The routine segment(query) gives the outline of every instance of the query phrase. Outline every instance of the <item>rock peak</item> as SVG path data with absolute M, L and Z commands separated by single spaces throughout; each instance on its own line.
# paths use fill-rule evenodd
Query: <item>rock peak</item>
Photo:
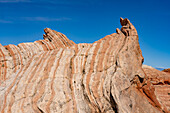
M 127 18 L 123 19 L 124 18 L 120 17 L 120 22 L 122 26 L 126 26 L 131 24 L 129 20 Z
M 120 22 L 122 26 L 121 30 L 124 35 L 127 36 L 132 36 L 136 35 L 137 36 L 138 35 L 136 29 L 127 18 L 123 19 L 124 18 L 120 18 Z

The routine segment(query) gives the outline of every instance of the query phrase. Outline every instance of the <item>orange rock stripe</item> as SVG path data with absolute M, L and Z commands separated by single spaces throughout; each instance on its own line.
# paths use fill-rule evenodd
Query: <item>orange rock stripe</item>
M 63 93 L 64 91 L 65 93 L 64 94 L 66 99 L 65 100 L 66 102 L 70 100 L 69 98 L 69 94 L 70 96 L 71 94 L 68 90 L 64 90 L 67 88 L 64 88 L 65 87 L 69 87 L 66 85 L 67 81 L 70 82 L 69 79 L 66 79 L 65 76 L 64 77 L 63 82 L 62 87 L 63 85 Z M 71 50 L 71 54 L 67 55 L 67 57 L 65 61 L 68 62 L 72 62 L 73 55 L 74 55 L 76 54 L 72 51 Z M 71 112 L 71 104 L 70 106 L 71 102 L 71 100 L 67 106 L 65 111 L 68 113 Z M 76 107 L 75 109 L 77 109 L 77 107 L 76 103 L 75 98 L 74 96 L 73 101 L 74 102 L 75 102 L 74 104 L 73 102 L 74 105 L 74 107 Z M 68 70 L 67 69 L 68 67 L 67 66 L 71 65 L 69 64 L 66 64 L 64 67 L 66 68 L 64 70 Z M 67 71 L 66 71 L 64 73 L 64 74 L 67 78 L 68 76 L 68 75 Z M 74 90 L 73 91 L 74 93 Z
M 101 98 L 102 96 L 103 98 L 102 97 L 103 101 L 106 101 L 104 102 L 109 101 L 105 98 L 104 91 L 104 87 L 103 89 L 104 85 L 103 86 L 104 82 L 104 81 L 107 75 L 106 71 L 103 71 L 102 74 L 100 81 L 100 86 L 98 90 L 99 90 Z M 102 112 L 104 112 L 104 109 L 102 108 L 104 108 L 102 104 L 101 111 Z
M 77 56 L 82 56 L 80 57 L 82 58 L 78 57 L 78 61 L 77 62 L 81 61 L 81 63 L 76 64 L 78 65 L 78 69 L 77 67 L 78 70 L 78 73 L 82 73 L 83 71 L 83 67 L 84 65 L 83 64 L 85 57 L 84 55 L 86 54 L 87 47 L 83 47 L 82 49 L 82 45 L 79 44 L 79 55 Z M 84 46 L 84 45 L 83 44 L 83 46 Z
M 17 74 L 15 78 L 7 90 L 5 94 L 4 102 L 3 107 L 1 113 L 5 113 L 4 112 L 6 106 L 7 96 L 10 92 L 15 83 L 17 79 L 21 72 L 22 75 L 23 71 L 21 69 L 18 74 Z M 30 64 L 31 62 L 33 59 L 33 57 L 30 61 Z M 27 65 L 29 65 L 28 63 Z M 25 69 L 26 69 L 26 68 L 25 67 Z
M 63 50 L 64 51 L 63 49 L 58 59 L 57 63 L 53 76 L 51 85 L 51 89 L 52 91 L 51 96 L 46 106 L 46 109 L 47 113 L 50 113 L 50 106 L 55 95 L 56 94 L 54 90 L 54 81 L 57 69 L 58 69 L 59 63 L 63 54 Z
M 51 30 L 57 35 L 58 34 L 63 37 L 61 38 L 64 40 L 62 40 L 65 44 L 66 45 L 71 47 L 73 45 L 69 39 L 63 34 L 54 30 Z
M 95 99 L 97 105 L 99 109 L 103 108 L 102 107 L 102 104 L 100 100 L 99 101 L 100 97 L 98 91 L 99 86 L 100 82 L 100 78 L 102 73 L 101 72 L 99 73 L 95 73 L 97 74 L 93 75 L 93 78 L 94 82 L 93 82 L 91 87 L 92 93 Z M 100 107 L 101 108 L 99 108 L 99 107 Z
M 38 54 L 36 53 L 40 50 L 39 47 L 37 47 L 36 43 L 32 43 L 29 45 L 32 50 L 33 50 L 33 54 Z
M 79 69 L 77 72 L 75 69 L 76 67 L 75 66 L 80 65 L 83 65 L 81 66 L 80 67 L 78 66 L 79 67 L 79 68 L 84 66 L 82 63 L 86 64 L 83 62 L 86 61 L 81 59 L 77 60 L 75 60 L 79 58 L 79 57 L 82 53 L 82 51 L 86 54 L 89 53 L 86 51 L 90 49 L 90 47 L 86 49 L 85 47 L 84 50 L 84 51 L 83 50 L 81 51 L 81 49 L 80 45 L 79 44 L 77 48 L 78 50 L 77 49 L 78 52 L 75 58 L 73 59 L 72 59 L 74 63 L 71 64 L 74 65 L 74 67 L 73 66 L 72 71 L 74 69 L 74 73 L 72 77 L 73 81 L 72 79 L 72 84 L 70 85 L 72 85 L 74 89 L 71 90 L 74 92 L 74 95 L 77 95 L 77 92 L 79 92 L 79 89 L 78 91 L 79 87 L 77 87 L 76 83 L 80 82 L 76 80 L 77 76 L 78 78 L 77 73 L 82 73 L 83 72 L 82 69 Z M 80 97 L 75 96 L 75 100 L 77 104 L 79 100 L 78 98 Z M 77 110 L 72 109 L 75 111 L 73 112 L 80 112 Z M 80 106 L 76 104 L 76 107 L 77 107 Z M 83 55 L 84 59 L 86 59 L 85 55 L 84 57 Z M 79 61 L 81 60 L 81 64 L 80 63 Z M 82 78 L 83 74 L 81 77 L 82 80 L 83 76 Z M 75 105 L 74 103 L 73 105 Z M 75 108 L 74 106 L 73 109 L 74 108 Z
M 115 38 L 114 39 L 111 45 L 111 48 L 115 48 L 113 49 L 108 50 L 110 51 L 108 55 L 107 65 L 106 65 L 105 69 L 107 69 L 116 62 L 116 58 L 118 53 L 120 49 L 119 47 L 121 47 L 116 45 L 123 45 L 121 44 L 125 41 L 122 39 L 120 39 L 116 36 L 115 36 L 111 38 Z
M 24 91 L 25 95 L 26 98 L 27 93 L 26 95 L 28 84 L 30 82 L 32 78 L 31 76 L 29 79 L 28 78 L 30 74 L 34 75 L 32 73 L 36 72 L 34 71 L 37 70 L 38 66 L 35 67 L 37 68 L 32 69 L 30 73 L 29 73 L 25 79 L 26 80 L 28 80 L 28 81 Z M 43 54 L 43 53 L 39 55 L 39 59 L 33 64 L 40 64 L 41 63 L 43 58 L 47 56 L 49 54 Z M 24 99 L 21 105 L 21 109 L 23 113 L 24 113 L 24 109 L 23 108 L 25 100 Z M 39 70 L 38 69 L 38 71 L 39 71 Z M 24 70 L 24 72 L 25 72 L 25 71 Z
M 48 41 L 49 42 L 46 41 L 50 48 L 50 50 L 53 50 L 53 48 L 52 44 Z
M 91 102 L 90 104 L 93 106 L 95 110 L 99 112 L 97 107 L 90 93 L 89 82 L 90 84 L 91 75 L 93 72 L 94 68 L 94 64 L 95 58 L 99 49 L 101 41 L 99 41 L 96 46 L 93 54 L 91 62 L 90 67 L 89 73 L 87 74 L 86 83 L 86 91 L 89 98 Z
M 72 45 L 76 45 L 76 43 L 74 43 L 71 39 L 70 42 Z
M 14 95 L 16 91 L 17 87 L 18 84 L 21 78 L 20 78 L 15 86 L 13 93 L 12 91 L 11 99 L 9 103 L 9 106 L 7 112 L 10 113 L 11 113 L 11 107 L 12 107 L 15 100 L 15 96 Z M 21 71 L 23 67 L 22 66 L 22 62 L 23 64 L 21 54 L 20 53 L 16 46 L 12 46 L 18 51 L 19 56 L 20 54 L 21 67 Z
M 115 54 L 115 58 L 113 57 L 114 58 L 111 58 L 116 60 L 118 56 L 117 56 L 120 51 L 125 44 L 126 40 L 125 41 L 126 38 L 122 36 L 122 38 L 118 38 L 118 36 L 115 37 L 117 40 L 116 39 L 114 45 L 115 43 L 115 49 L 114 54 Z M 120 46 L 116 46 L 117 44 L 122 45 Z M 113 54 L 113 49 L 111 53 Z M 116 42 L 117 41 L 119 42 Z M 118 47 L 119 47 L 119 48 L 118 49 Z
M 81 60 L 81 63 L 79 64 L 80 66 L 80 70 L 79 68 L 81 74 L 83 71 L 83 57 L 79 60 Z M 82 52 L 83 51 L 81 51 L 80 56 Z M 81 48 L 80 48 L 81 50 L 83 49 Z
M 110 45 L 105 57 L 104 58 L 103 64 L 105 64 L 103 66 L 104 70 L 108 69 L 109 65 L 108 67 L 108 63 L 111 58 L 109 57 L 113 56 L 113 51 L 112 53 L 114 45 L 114 44 L 118 42 L 114 41 L 116 40 L 114 39 L 118 37 L 112 35 L 110 38 L 111 38 L 111 42 L 110 40 L 109 45 Z M 108 95 L 109 94 L 105 91 L 108 90 L 104 88 L 106 88 L 104 84 L 106 77 L 109 77 L 105 75 L 107 75 L 107 72 L 104 71 L 104 76 L 101 82 L 101 93 L 104 97 L 104 98 L 107 102 L 109 98 Z
M 24 56 L 28 56 L 28 55 L 27 50 L 24 48 L 23 43 L 21 43 L 17 45 L 19 47 L 20 51 L 24 53 L 25 54 L 27 54 L 27 55 Z
M 34 43 L 36 48 L 37 48 L 38 51 L 36 52 L 39 52 L 44 50 L 41 44 L 36 41 Z
M 55 48 L 59 48 L 60 47 L 58 43 L 55 38 L 52 38 L 52 42 L 50 43 L 53 43 L 55 47 Z
M 43 41 L 49 46 L 49 50 L 53 50 L 53 46 L 52 45 L 49 41 L 49 39 L 48 41 L 47 39 Z
M 32 42 L 34 43 L 29 43 L 29 46 L 33 52 L 33 54 L 38 54 L 36 53 L 40 50 L 39 49 L 36 44 L 37 43 Z
M 48 51 L 48 47 L 47 46 L 42 39 L 41 41 L 40 39 L 40 44 L 41 44 L 44 50 L 44 51 Z
M 26 49 L 23 51 L 26 51 L 28 57 L 29 55 L 30 57 L 30 54 L 27 48 L 24 43 L 19 44 L 21 45 L 23 49 Z
M 61 46 L 57 39 L 56 38 L 52 38 L 52 37 L 48 35 L 50 37 L 51 37 L 53 43 L 54 41 L 54 45 L 57 47 L 55 48 L 61 48 Z
M 1 84 L 1 80 L 3 80 L 2 71 L 3 73 L 2 68 L 2 64 L 3 56 L 1 51 L 0 53 L 0 62 L 1 60 L 0 65 L 0 86 Z
M 83 74 L 81 79 L 83 80 L 84 76 L 85 76 L 84 72 L 85 70 L 85 66 L 86 64 L 89 51 L 92 46 L 92 43 L 89 48 L 87 50 L 85 55 L 85 59 L 83 65 Z M 95 110 L 91 104 L 89 103 L 88 105 L 93 112 L 95 111 Z M 84 91 L 83 89 L 84 93 L 86 92 Z M 83 83 L 82 82 L 82 84 L 83 84 Z
M 64 41 L 68 44 L 66 45 L 72 46 L 72 43 L 71 45 L 70 41 L 64 34 L 60 33 L 59 33 L 61 36 L 62 34 L 62 37 L 66 40 Z
M 18 55 L 19 53 L 21 63 L 21 67 L 22 67 L 23 61 L 22 62 L 22 57 L 20 52 L 16 46 L 14 46 L 17 51 Z
M 55 34 L 58 39 L 58 42 L 59 40 L 62 48 L 67 46 L 64 44 L 65 42 L 61 36 L 60 36 L 58 32 L 57 34 Z
M 97 70 L 98 64 L 98 60 L 100 57 L 103 46 L 106 46 L 104 45 L 105 41 L 105 40 L 98 41 L 100 42 L 99 50 L 98 48 L 94 61 L 95 62 L 93 68 L 93 72 L 90 79 L 89 84 L 89 88 L 91 91 L 91 95 L 94 100 L 94 101 L 96 104 L 98 108 L 100 106 L 97 104 L 101 104 L 97 102 L 96 99 L 97 98 L 99 98 L 98 93 L 97 95 L 97 91 L 96 93 L 98 86 L 97 88 L 95 84 L 97 84 L 95 83 L 99 81 L 101 75 Z M 93 88 L 94 87 L 96 88 Z
M 106 41 L 104 42 L 104 46 L 103 46 L 101 51 L 100 54 L 98 61 L 97 67 L 97 71 L 100 72 L 104 70 L 103 67 L 104 69 L 103 65 L 103 61 L 105 56 L 106 56 L 106 52 L 109 46 L 109 43 L 111 39 L 110 37 L 107 37 Z
M 39 100 L 40 97 L 44 94 L 45 88 L 45 82 L 47 78 L 48 80 L 48 74 L 49 74 L 53 64 L 55 59 L 55 56 L 50 56 L 50 57 L 47 62 L 48 62 L 46 65 L 44 70 L 46 70 L 46 72 L 42 74 L 44 75 L 42 76 L 40 82 L 41 80 L 40 85 L 39 83 L 36 87 L 40 86 L 39 87 L 39 90 L 37 87 L 37 89 L 39 92 L 35 94 L 35 95 L 32 99 L 33 104 L 32 105 L 33 108 L 35 112 L 40 112 L 41 113 L 37 107 L 37 105 L 36 105 L 38 100 Z M 53 63 L 49 63 L 49 61 L 52 61 Z M 51 52 L 53 53 L 56 51 Z
M 74 74 L 70 77 L 72 77 L 71 80 L 72 78 L 71 83 L 71 84 L 73 88 L 70 88 L 73 90 L 70 90 L 74 92 L 75 93 L 71 93 L 75 95 L 76 93 L 77 88 L 76 85 L 74 86 L 75 83 L 73 82 L 76 81 L 77 84 L 76 78 L 75 80 L 76 77 L 76 75 L 75 74 L 83 72 L 82 71 L 81 67 L 82 68 L 81 64 L 82 65 L 82 60 L 83 59 L 79 59 L 79 55 L 80 56 L 82 51 L 80 45 L 76 45 L 76 49 L 75 47 L 76 51 L 76 53 L 75 57 L 72 58 L 72 66 L 73 64 L 72 69 L 72 74 Z M 76 105 L 76 109 L 77 110 L 73 109 L 74 111 L 72 112 L 78 112 L 77 107 L 78 105 L 74 103 L 76 102 L 77 104 L 77 100 L 75 96 L 74 97 L 74 101 L 75 100 L 73 104 L 75 109 L 75 105 Z M 71 105 L 67 105 L 70 107 L 71 107 Z M 79 61 L 81 60 L 81 63 Z M 80 64 L 80 68 L 79 66 Z
M 56 49 L 56 47 L 54 43 L 53 42 L 49 42 L 52 47 L 52 51 L 54 49 Z
M 75 49 L 75 54 L 72 58 L 72 62 L 71 60 L 72 64 L 72 72 L 71 72 L 69 84 L 70 84 L 71 88 L 72 97 L 73 101 L 74 111 L 72 112 L 76 113 L 77 111 L 77 107 L 75 99 L 74 89 L 73 82 L 73 74 L 75 73 L 74 70 L 75 70 L 74 63 L 75 56 L 77 55 L 78 51 L 78 47 L 76 44 Z
M 21 60 L 19 56 L 20 51 L 19 54 L 15 47 L 17 46 L 13 45 L 10 45 L 10 47 L 16 57 L 15 56 L 16 64 L 16 70 L 18 70 L 20 65 L 19 64 L 20 60 Z
M 16 59 L 16 70 L 20 69 L 20 62 L 21 60 L 19 55 L 21 53 L 18 51 L 17 50 L 15 45 L 11 45 L 11 47 L 14 53 L 15 53 Z
M 10 113 L 11 113 L 11 108 L 13 105 L 15 98 L 15 96 L 14 95 L 18 87 L 19 82 L 21 79 L 21 77 L 20 77 L 14 88 L 13 93 L 12 91 L 11 98 L 12 98 L 9 103 L 9 106 L 7 112 Z M 25 71 L 23 69 L 23 75 Z M 22 69 L 21 68 L 21 70 L 22 70 Z M 31 73 L 31 72 L 30 71 L 30 73 Z
M 69 46 L 68 45 L 66 42 L 66 41 L 62 35 L 58 32 L 58 34 L 57 34 L 65 47 Z
M 14 53 L 10 46 L 11 45 L 6 45 L 8 46 L 5 46 L 8 50 L 13 58 L 14 67 L 15 67 L 14 71 L 15 73 L 17 69 L 16 68 L 16 58 Z
M 59 47 L 59 48 L 63 48 L 64 47 L 61 43 L 63 42 L 59 39 L 57 34 L 53 33 L 54 34 L 48 34 L 48 36 L 53 37 L 52 39 L 56 41 L 56 42 Z M 52 32 L 52 31 L 51 30 L 51 32 Z
M 93 84 L 91 88 L 95 99 L 97 101 L 95 102 L 99 104 L 97 105 L 101 108 L 98 109 L 102 110 L 102 104 L 100 98 L 99 94 L 100 96 L 100 93 L 98 92 L 99 88 L 99 87 L 101 83 L 100 79 L 101 81 L 101 73 L 102 75 L 101 71 L 105 71 L 103 69 L 103 60 L 106 54 L 105 52 L 107 51 L 109 44 L 109 43 L 111 39 L 112 38 L 110 38 L 106 36 L 104 39 L 105 42 L 103 42 L 103 46 L 99 48 L 103 48 L 99 51 L 101 53 L 97 55 L 99 55 L 98 58 L 97 60 L 96 58 L 96 62 L 98 61 L 96 69 L 97 67 L 97 73 L 93 76 L 94 80 L 93 78 L 94 82 L 91 84 Z
M 29 58 L 30 57 L 34 54 L 34 52 L 30 46 L 30 43 L 24 43 L 26 47 L 30 54 Z
M 6 78 L 7 69 L 6 71 L 7 67 L 7 64 L 5 60 L 5 56 L 1 48 L 0 47 L 0 51 L 3 57 L 4 61 L 4 66 L 2 69 L 1 67 L 1 72 L 2 70 L 4 68 L 4 76 L 2 77 L 3 79 L 1 80 L 5 80 Z
M 45 59 L 43 62 L 43 59 L 47 57 L 48 55 L 49 57 L 49 52 L 47 53 L 45 53 L 41 56 L 43 57 L 39 57 L 41 58 L 34 64 L 39 65 L 34 67 L 36 68 L 32 69 L 33 70 L 29 73 L 30 74 L 26 76 L 30 78 L 26 78 L 27 81 L 28 79 L 27 84 L 25 88 L 25 92 L 24 90 L 25 94 L 25 98 L 27 95 L 27 88 L 32 79 L 37 77 L 39 73 L 37 73 L 35 72 L 40 72 L 40 68 L 43 64 L 45 61 Z M 22 109 L 25 101 L 26 100 L 23 100 L 21 107 Z M 23 108 L 22 110 L 24 111 Z M 36 75 L 34 74 L 36 73 Z M 46 58 L 46 60 L 47 60 L 47 59 Z
M 73 60 L 74 74 L 77 73 L 78 73 L 79 69 L 78 70 L 78 65 L 80 65 L 78 61 L 78 57 L 81 51 L 79 48 L 79 44 L 78 46 L 77 44 L 76 49 L 77 52 Z M 76 62 L 76 63 L 75 64 L 75 62 Z M 74 78 L 74 77 L 73 76 L 73 78 Z
M 113 39 L 112 37 L 111 40 L 109 42 L 109 48 L 107 48 L 103 61 L 103 68 L 104 70 L 106 67 L 105 66 L 107 62 L 108 57 L 109 55 L 107 54 L 111 51 L 112 47 L 113 46 L 111 46 L 114 40 Z M 103 95 L 104 95 L 103 92 L 104 92 L 103 89 L 104 79 L 105 81 L 106 75 L 107 75 L 105 71 L 103 70 L 104 72 L 104 76 L 101 81 L 101 85 L 100 94 Z
M 48 37 L 46 38 L 51 40 L 51 43 L 53 43 L 55 47 L 55 48 L 59 48 L 59 47 L 55 38 L 51 37 L 50 34 L 52 33 L 51 29 L 46 29 L 44 30 L 46 34 L 45 37 Z
M 58 49 L 57 42 L 53 40 L 54 41 L 50 42 L 55 50 L 57 47 Z
M 85 65 L 87 61 L 87 59 L 88 53 L 90 49 L 92 46 L 91 44 L 90 46 L 87 50 L 85 54 L 85 59 L 83 64 L 83 68 L 82 71 L 85 71 Z M 82 80 L 84 78 L 84 74 L 83 73 Z
M 95 70 L 97 71 L 96 74 L 92 75 L 91 79 L 93 79 L 93 82 L 89 84 L 91 84 L 92 95 L 95 100 L 96 103 L 98 108 L 100 109 L 98 110 L 102 110 L 102 105 L 99 94 L 98 89 L 101 82 L 100 81 L 102 72 L 101 74 L 101 71 L 103 71 L 103 65 L 102 67 L 103 58 L 105 54 L 105 52 L 108 46 L 108 42 L 111 41 L 107 39 L 110 37 L 105 36 L 107 37 L 103 38 L 104 39 L 100 41 L 103 43 L 100 44 L 100 48 L 102 48 L 98 50 L 98 53 L 101 53 L 96 55 L 97 59 L 95 59 L 95 62 L 97 62 L 96 67 L 95 65 L 96 69 Z M 99 60 L 101 60 L 101 64 L 98 63 L 100 63 Z M 98 71 L 98 67 L 100 68 Z
M 58 39 L 59 41 L 60 39 L 60 42 L 63 47 L 67 47 L 66 44 L 65 40 L 63 38 L 60 34 L 59 32 L 53 31 L 53 32 L 56 36 Z
M 37 43 L 41 45 L 44 51 L 47 51 L 47 48 L 41 40 L 37 41 L 34 41 Z
M 49 47 L 48 42 L 47 44 L 45 40 L 41 40 L 46 47 L 48 51 L 49 49 L 50 51 L 50 45 Z
M 66 36 L 61 33 L 58 34 L 63 38 L 65 45 L 71 47 L 72 45 L 70 42 L 70 41 Z
M 28 53 L 29 54 L 28 57 L 30 58 L 32 55 L 32 53 L 30 49 L 25 42 L 24 44 L 23 42 L 23 45 Z

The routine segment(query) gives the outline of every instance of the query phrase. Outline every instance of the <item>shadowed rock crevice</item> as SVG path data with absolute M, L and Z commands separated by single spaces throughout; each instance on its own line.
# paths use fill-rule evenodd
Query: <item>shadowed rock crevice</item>
M 46 112 L 42 111 L 38 106 L 37 108 L 39 109 L 40 113 L 44 113 Z
M 136 75 L 138 78 L 141 84 L 142 82 L 143 84 L 144 78 L 142 78 L 138 75 Z
M 118 113 L 118 108 L 116 103 L 111 93 L 110 94 L 110 101 L 113 111 L 115 111 L 115 113 Z

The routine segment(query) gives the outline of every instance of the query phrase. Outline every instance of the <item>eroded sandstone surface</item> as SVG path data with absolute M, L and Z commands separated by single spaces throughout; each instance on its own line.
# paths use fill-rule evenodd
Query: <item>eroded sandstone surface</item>
M 16 46 L 14 45 L 0 46 L 0 112 L 3 113 L 166 113 L 170 112 L 170 73 L 162 72 L 155 69 L 149 66 L 142 65 L 144 59 L 139 45 L 137 32 L 135 28 L 128 19 L 122 19 L 121 17 L 120 22 L 122 26 L 121 30 L 116 29 L 116 33 L 107 36 L 91 44 L 84 44 L 86 43 L 76 44 L 70 40 L 63 34 L 47 28 L 45 30 L 44 40 L 36 41 L 32 43 L 22 43 Z

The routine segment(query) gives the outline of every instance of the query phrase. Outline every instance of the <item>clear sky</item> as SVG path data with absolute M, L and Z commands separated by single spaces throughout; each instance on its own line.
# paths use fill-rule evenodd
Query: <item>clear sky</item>
M 70 39 L 77 43 L 91 43 L 105 36 L 115 32 L 116 28 L 121 28 L 119 21 L 120 17 L 128 18 L 136 28 L 138 32 L 139 36 L 139 41 L 145 60 L 144 64 L 146 64 L 155 67 L 161 67 L 170 68 L 170 0 L 0 0 L 0 42 L 2 45 L 13 44 L 17 45 L 18 43 L 25 42 L 32 42 L 36 40 L 43 39 L 43 29 L 47 27 L 63 33 Z

